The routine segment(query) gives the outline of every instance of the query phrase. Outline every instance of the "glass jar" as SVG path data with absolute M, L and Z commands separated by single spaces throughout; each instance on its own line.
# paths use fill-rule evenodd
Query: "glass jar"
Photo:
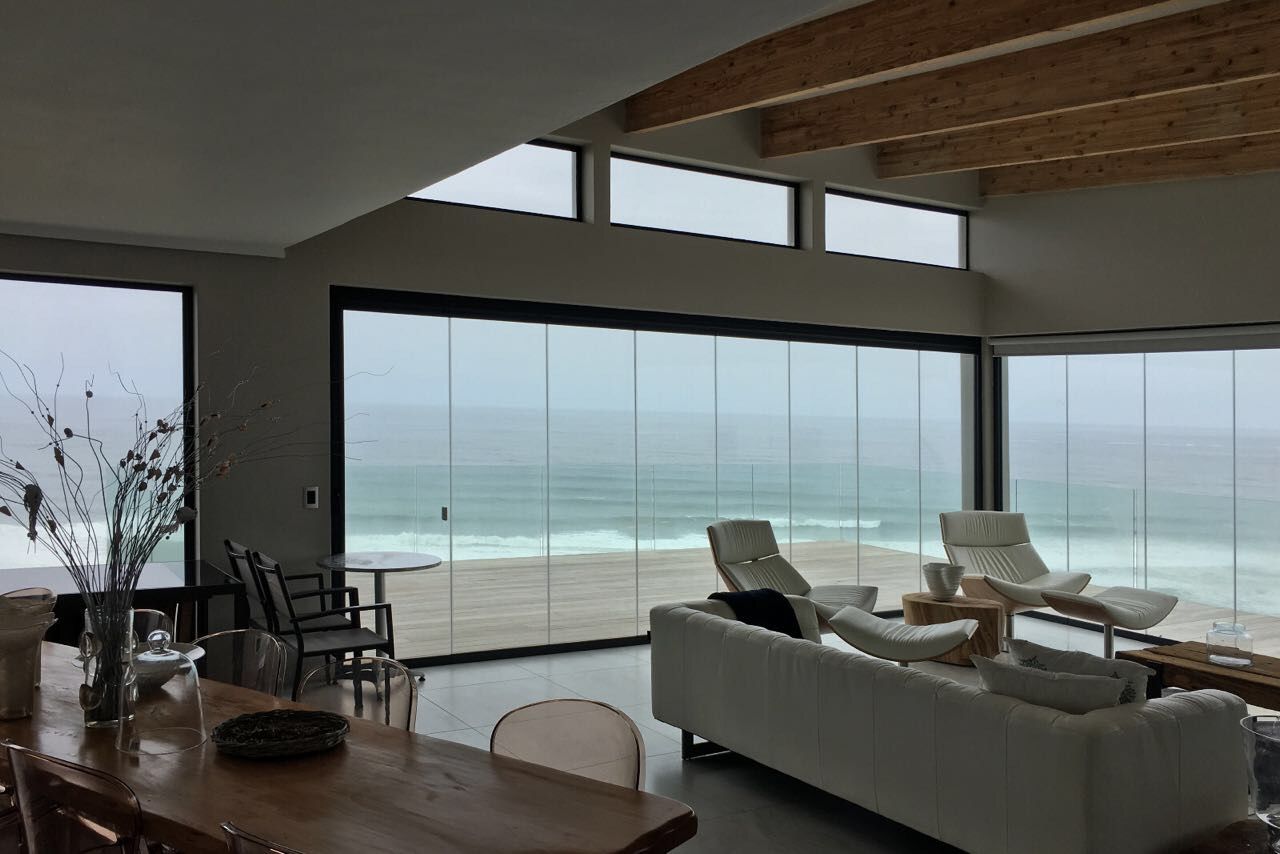
M 1231 667 L 1247 667 L 1253 664 L 1253 638 L 1244 625 L 1228 621 L 1215 621 L 1212 628 L 1206 635 L 1207 656 L 1210 663 Z

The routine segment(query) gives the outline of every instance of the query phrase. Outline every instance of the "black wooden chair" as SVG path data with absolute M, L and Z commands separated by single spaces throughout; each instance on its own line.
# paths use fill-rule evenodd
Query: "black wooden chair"
M 354 604 L 310 613 L 300 612 L 295 608 L 294 600 L 318 594 L 323 595 L 338 588 L 290 595 L 289 580 L 279 562 L 254 551 L 251 556 L 253 570 L 257 573 L 264 593 L 263 603 L 267 610 L 272 633 L 293 650 L 296 658 L 291 696 L 296 700 L 302 677 L 303 659 L 308 656 L 343 657 L 348 654 L 359 656 L 369 652 L 382 652 L 394 659 L 393 623 L 390 603 L 367 605 Z M 365 613 L 384 611 L 386 637 L 361 625 L 361 615 Z
M 264 630 L 276 635 L 280 633 L 279 628 L 272 620 L 272 612 L 267 603 L 268 597 L 258 573 L 253 568 L 252 549 L 227 538 L 224 543 L 229 566 L 234 576 L 244 584 L 250 607 L 250 627 Z M 328 588 L 324 587 L 325 577 L 321 572 L 288 576 L 287 583 L 290 597 L 297 603 L 295 607 L 299 615 L 315 613 L 326 609 L 324 598 L 327 594 L 336 606 L 340 606 L 344 596 L 350 606 L 360 605 L 357 588 L 348 586 Z M 351 627 L 351 621 L 337 614 L 318 623 L 326 628 Z

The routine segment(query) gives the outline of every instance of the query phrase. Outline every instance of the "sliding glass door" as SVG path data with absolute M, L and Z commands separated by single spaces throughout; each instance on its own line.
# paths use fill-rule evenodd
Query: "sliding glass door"
M 1033 541 L 1051 569 L 1090 572 L 1095 587 L 1130 586 L 1177 594 L 1181 603 L 1155 633 L 1182 639 L 1201 638 L 1214 619 L 1238 619 L 1254 628 L 1260 648 L 1275 655 L 1280 649 L 1274 628 L 1280 625 L 1280 594 L 1276 594 L 1274 563 L 1280 544 L 1280 432 L 1274 402 L 1280 394 L 1280 349 L 1002 357 L 1005 392 L 1006 507 L 1027 513 Z
M 343 310 L 344 547 L 429 551 L 446 558 L 441 568 L 389 577 L 399 656 L 415 658 L 638 636 L 648 629 L 648 610 L 657 603 L 703 598 L 720 586 L 707 545 L 706 526 L 720 517 L 770 520 L 782 551 L 812 583 L 860 582 L 881 586 L 880 607 L 894 610 L 902 592 L 919 590 L 921 560 L 938 556 L 936 513 L 971 506 L 973 355 L 767 338 L 361 310 Z

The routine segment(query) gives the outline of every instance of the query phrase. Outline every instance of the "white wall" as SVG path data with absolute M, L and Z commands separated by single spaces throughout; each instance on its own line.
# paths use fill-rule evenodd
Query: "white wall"
M 991 199 L 970 217 L 970 264 L 989 276 L 985 325 L 988 335 L 1280 321 L 1280 173 L 1257 175 Z

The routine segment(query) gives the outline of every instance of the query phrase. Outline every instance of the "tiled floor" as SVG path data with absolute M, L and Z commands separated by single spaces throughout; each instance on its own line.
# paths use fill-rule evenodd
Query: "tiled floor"
M 605 701 L 626 711 L 642 729 L 647 751 L 647 791 L 671 797 L 691 805 L 699 817 L 699 834 L 679 851 L 751 854 L 856 851 L 874 854 L 881 852 L 950 852 L 955 850 L 789 777 L 732 754 L 681 761 L 678 729 L 654 719 L 650 711 L 649 646 L 630 647 L 426 668 L 418 716 L 418 731 L 487 750 L 492 727 L 507 710 L 544 698 L 585 697 Z M 1082 649 L 1101 655 L 1102 642 L 1100 633 L 1057 625 L 1036 619 L 1018 618 L 1017 633 L 1022 637 L 1062 649 Z M 1117 647 L 1142 646 L 1117 637 Z M 844 646 L 836 637 L 825 636 L 825 644 Z

